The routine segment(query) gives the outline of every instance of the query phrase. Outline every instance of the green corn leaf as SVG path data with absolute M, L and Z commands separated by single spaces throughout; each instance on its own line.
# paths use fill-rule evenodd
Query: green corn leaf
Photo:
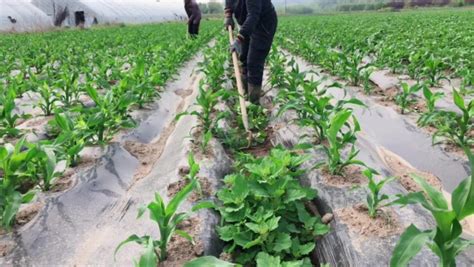
M 194 189 L 196 185 L 196 180 L 192 180 L 192 181 L 176 194 L 170 202 L 166 208 L 165 213 L 168 216 L 174 214 L 179 206 L 188 196 Z
M 11 195 L 7 196 L 7 201 L 4 208 L 2 216 L 2 225 L 8 228 L 12 225 L 16 215 L 22 202 L 22 197 L 20 193 L 15 191 L 11 194 Z
M 437 190 L 432 186 L 426 182 L 426 180 L 418 175 L 414 174 L 409 175 L 414 179 L 416 183 L 420 185 L 432 201 L 434 208 L 438 209 L 447 210 L 448 210 L 448 204 L 442 193 Z
M 184 267 L 241 267 L 241 265 L 231 263 L 215 258 L 217 257 L 209 256 L 204 256 L 188 262 L 184 264 Z
M 149 238 L 147 244 L 144 254 L 141 255 L 138 266 L 141 267 L 156 267 L 158 263 L 158 259 L 156 254 L 155 249 L 154 243 L 152 238 Z
M 412 224 L 405 231 L 401 236 L 394 250 L 390 263 L 390 267 L 403 267 L 408 265 L 408 264 L 415 255 L 419 253 L 419 252 L 426 243 L 434 237 L 436 231 L 426 231 L 422 232 Z
M 26 203 L 30 203 L 34 198 L 35 197 L 37 192 L 36 191 L 35 189 L 28 191 L 27 193 L 22 196 L 22 200 L 21 203 L 26 204 Z
M 193 206 L 192 210 L 193 212 L 197 211 L 201 209 L 205 209 L 214 208 L 216 207 L 215 203 L 211 201 L 202 201 L 197 204 Z
M 466 110 L 466 106 L 465 105 L 464 100 L 457 90 L 453 90 L 453 98 L 454 102 L 458 108 L 459 107 L 462 110 Z
M 453 208 L 457 215 L 458 220 L 462 220 L 470 215 L 474 214 L 474 174 L 471 175 L 460 183 L 457 188 L 453 191 L 452 196 L 452 202 Z M 474 170 L 474 157 L 468 148 L 466 148 L 465 151 L 468 156 L 471 166 L 471 170 Z
M 194 244 L 194 242 L 193 237 L 186 232 L 182 230 L 177 229 L 176 228 L 175 233 L 178 235 L 184 238 L 193 244 Z
M 116 248 L 114 252 L 114 260 L 116 259 L 116 255 L 121 248 L 125 245 L 131 242 L 134 242 L 138 244 L 142 244 L 147 243 L 150 238 L 149 236 L 144 236 L 140 237 L 134 234 L 134 235 L 129 236 L 126 240 L 122 241 Z

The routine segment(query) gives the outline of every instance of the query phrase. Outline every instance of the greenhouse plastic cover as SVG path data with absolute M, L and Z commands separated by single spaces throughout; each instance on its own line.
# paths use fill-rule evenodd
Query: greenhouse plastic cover
M 28 1 L 24 0 L 0 0 L 0 31 L 28 31 L 41 30 L 46 29 L 53 26 L 51 18 L 35 6 Z M 9 16 L 16 20 L 16 23 L 12 23 L 8 17 Z
M 0 31 L 30 31 L 41 30 L 52 26 L 52 7 L 53 3 L 58 8 L 67 6 L 72 18 L 75 11 L 84 11 L 87 17 L 97 17 L 99 24 L 110 23 L 143 23 L 156 22 L 179 19 L 185 16 L 184 7 L 184 1 L 178 0 L 160 0 L 159 2 L 154 0 L 35 0 L 31 1 L 25 0 L 0 0 Z M 15 24 L 11 23 L 7 16 L 14 17 L 17 21 Z

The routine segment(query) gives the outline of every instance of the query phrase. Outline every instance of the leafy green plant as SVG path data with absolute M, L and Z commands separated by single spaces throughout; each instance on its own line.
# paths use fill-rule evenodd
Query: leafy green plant
M 370 218 L 374 218 L 377 216 L 377 212 L 380 207 L 386 206 L 387 204 L 384 205 L 382 202 L 389 199 L 389 196 L 385 194 L 379 194 L 385 184 L 389 183 L 395 179 L 394 177 L 390 177 L 382 179 L 379 182 L 375 181 L 374 175 L 374 171 L 370 169 L 363 170 L 364 177 L 365 175 L 369 181 L 368 184 L 368 188 L 370 192 L 367 196 L 367 205 Z
M 354 144 L 357 139 L 356 134 L 360 130 L 360 126 L 355 116 L 353 116 L 351 110 L 343 109 L 345 110 L 338 111 L 330 120 L 330 124 L 327 133 L 328 146 L 322 146 L 327 156 L 327 162 L 322 162 L 316 165 L 319 166 L 326 165 L 330 174 L 335 175 L 342 175 L 344 168 L 350 165 L 358 165 L 365 166 L 365 162 L 355 159 L 359 152 L 355 148 Z M 347 145 L 351 145 L 351 149 L 345 159 L 343 157 L 341 152 Z M 349 121 L 352 117 L 353 126 L 350 125 Z M 344 131 L 344 127 L 347 129 Z
M 309 267 L 313 266 L 313 265 L 309 259 L 305 258 L 301 260 L 291 261 L 284 261 L 278 256 L 272 256 L 267 253 L 263 252 L 261 252 L 257 254 L 256 261 L 257 267 L 275 266 L 276 267 L 288 267 L 292 266 L 297 267 Z
M 30 191 L 26 193 L 22 193 L 20 189 L 25 183 L 29 183 L 31 178 L 34 174 L 34 170 L 30 166 L 31 160 L 36 157 L 37 151 L 29 147 L 24 138 L 17 142 L 14 146 L 10 144 L 6 144 L 0 147 L 0 168 L 1 172 L 0 183 L 0 209 L 1 223 L 2 227 L 9 229 L 13 223 L 17 212 L 21 204 L 30 202 L 33 198 L 35 194 L 34 190 Z
M 400 106 L 401 110 L 401 114 L 405 114 L 408 109 L 412 104 L 416 102 L 415 96 L 415 92 L 416 93 L 422 89 L 422 85 L 418 84 L 411 86 L 406 83 L 402 83 L 401 85 L 402 89 L 396 96 L 395 98 L 395 102 Z
M 314 237 L 327 233 L 329 227 L 321 223 L 320 218 L 311 215 L 306 209 L 304 203 L 316 198 L 316 191 L 310 188 L 302 187 L 297 179 L 304 171 L 297 169 L 306 160 L 306 156 L 297 155 L 281 148 L 271 150 L 269 157 L 255 158 L 249 155 L 240 155 L 238 162 L 239 171 L 225 177 L 225 186 L 216 194 L 221 203 L 218 208 L 222 217 L 222 225 L 217 229 L 221 239 L 227 242 L 226 252 L 236 254 L 236 262 L 243 264 L 252 263 L 259 252 L 266 252 L 273 256 L 287 257 L 295 260 L 304 259 L 315 248 Z
M 439 257 L 441 266 L 445 267 L 450 266 L 456 266 L 456 256 L 466 249 L 474 244 L 472 240 L 466 240 L 461 237 L 462 231 L 461 221 L 474 213 L 474 175 L 472 174 L 461 182 L 453 192 L 451 197 L 452 209 L 442 193 L 426 182 L 423 178 L 413 174 L 412 176 L 416 183 L 420 185 L 424 192 L 411 193 L 405 196 L 401 196 L 393 203 L 402 205 L 415 204 L 421 204 L 426 210 L 430 211 L 436 222 L 436 228 L 423 231 L 418 229 L 414 224 L 410 225 L 401 236 L 394 250 L 391 261 L 391 266 L 407 266 L 411 260 L 421 249 L 425 245 Z M 471 169 L 474 169 L 474 158 L 469 149 L 465 149 L 469 159 Z
M 181 230 L 177 229 L 178 225 L 190 217 L 191 212 L 181 213 L 177 211 L 181 204 L 186 200 L 189 195 L 196 187 L 196 180 L 193 180 L 174 196 L 167 205 L 166 205 L 161 196 L 157 193 L 155 193 L 155 200 L 139 210 L 138 217 L 139 219 L 148 208 L 150 215 L 150 219 L 156 223 L 159 229 L 160 235 L 160 240 L 155 240 L 149 235 L 142 236 L 132 235 L 118 245 L 115 251 L 115 255 L 126 243 L 134 242 L 144 247 L 144 253 L 141 255 L 138 266 L 157 266 L 158 262 L 166 261 L 168 253 L 167 248 L 172 236 L 176 234 L 192 242 L 194 241 L 189 234 Z M 192 212 L 194 212 L 202 208 L 207 208 L 213 206 L 206 202 L 203 202 L 193 207 Z

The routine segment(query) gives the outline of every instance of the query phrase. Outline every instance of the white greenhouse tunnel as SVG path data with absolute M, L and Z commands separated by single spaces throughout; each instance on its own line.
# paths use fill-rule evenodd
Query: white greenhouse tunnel
M 94 24 L 115 24 L 120 23 L 133 24 L 159 22 L 166 21 L 183 19 L 186 15 L 184 11 L 184 0 L 72 0 L 0 0 L 0 32 L 10 32 L 41 31 L 46 30 L 55 26 L 70 27 L 81 26 L 88 27 Z

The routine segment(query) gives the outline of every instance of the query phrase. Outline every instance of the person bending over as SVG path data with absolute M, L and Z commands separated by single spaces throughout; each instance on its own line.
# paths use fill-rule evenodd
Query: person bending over
M 188 32 L 191 37 L 195 38 L 199 33 L 199 29 L 201 18 L 201 12 L 199 7 L 195 0 L 185 0 L 185 10 L 189 19 L 188 20 Z
M 244 84 L 250 101 L 255 104 L 259 104 L 261 92 L 263 77 L 265 61 L 270 51 L 277 27 L 278 21 L 276 12 L 271 0 L 226 0 L 225 7 L 225 23 L 226 29 L 230 26 L 234 28 L 234 16 L 240 26 L 241 25 L 239 33 L 231 48 L 231 52 L 236 51 L 239 55 L 240 60 L 242 64 L 242 75 Z

